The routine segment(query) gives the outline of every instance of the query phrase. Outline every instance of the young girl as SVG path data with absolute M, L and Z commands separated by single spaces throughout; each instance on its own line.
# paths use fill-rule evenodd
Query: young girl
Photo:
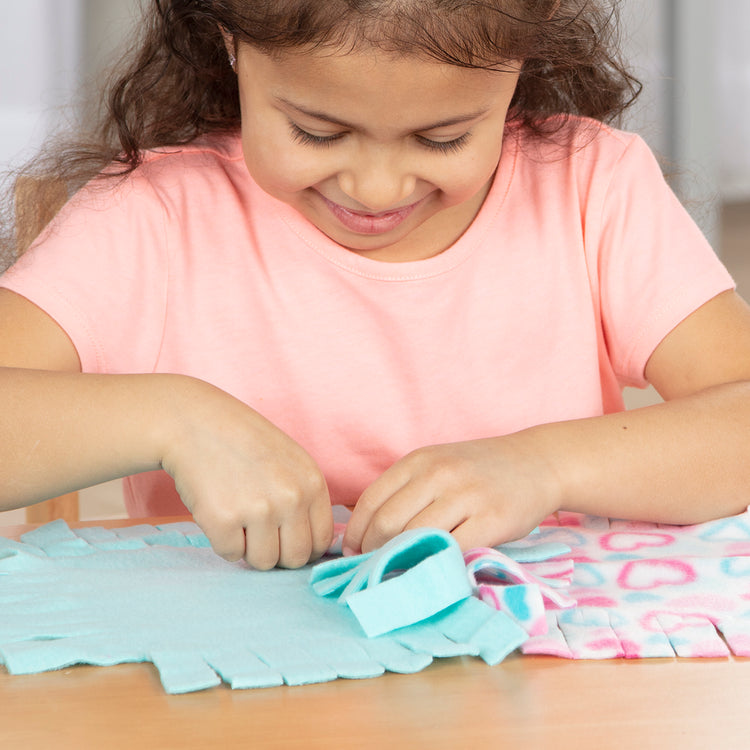
M 451 530 L 464 548 L 492 545 L 523 536 L 557 509 L 660 522 L 691 523 L 740 512 L 750 501 L 750 315 L 727 273 L 665 184 L 654 158 L 639 138 L 607 126 L 638 90 L 612 50 L 612 4 L 587 0 L 275 0 L 153 0 L 136 57 L 113 85 L 99 140 L 61 155 L 46 178 L 66 179 L 74 196 L 31 247 L 2 277 L 0 293 L 0 507 L 13 508 L 111 478 L 124 477 L 130 515 L 193 513 L 219 554 L 263 568 L 302 565 L 324 553 L 332 536 L 331 502 L 355 506 L 343 543 L 350 552 L 369 551 L 405 529 L 426 525 Z M 666 403 L 624 413 L 620 389 L 651 382 Z

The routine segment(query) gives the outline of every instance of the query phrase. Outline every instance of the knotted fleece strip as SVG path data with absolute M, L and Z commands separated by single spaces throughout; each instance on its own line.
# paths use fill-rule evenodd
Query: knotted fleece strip
M 155 526 L 141 525 L 108 530 L 100 527 L 72 529 L 58 520 L 23 535 L 20 542 L 0 538 L 0 661 L 12 675 L 35 673 L 82 663 L 103 666 L 127 662 L 153 662 L 167 693 L 183 693 L 214 687 L 223 681 L 235 689 L 322 682 L 342 678 L 372 678 L 389 671 L 409 674 L 423 669 L 436 657 L 477 656 L 494 665 L 527 640 L 529 634 L 522 624 L 528 607 L 516 596 L 517 616 L 497 610 L 474 595 L 474 587 L 457 544 L 449 534 L 428 528 L 404 533 L 373 554 L 333 559 L 297 570 L 255 571 L 243 563 L 228 563 L 214 554 L 205 535 L 191 522 Z

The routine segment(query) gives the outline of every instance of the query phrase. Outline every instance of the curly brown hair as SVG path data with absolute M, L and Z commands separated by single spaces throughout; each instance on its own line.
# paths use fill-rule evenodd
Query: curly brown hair
M 291 48 L 305 47 L 346 51 L 367 45 L 398 53 L 416 55 L 467 68 L 498 69 L 511 59 L 524 61 L 508 117 L 541 136 L 550 138 L 555 115 L 582 115 L 604 122 L 614 122 L 639 93 L 640 86 L 618 55 L 618 0 L 324 0 L 146 0 L 137 39 L 107 89 L 99 122 L 92 135 L 76 144 L 57 144 L 21 171 L 23 175 L 42 174 L 45 180 L 24 182 L 24 206 L 17 206 L 13 236 L 0 239 L 0 269 L 28 246 L 28 232 L 19 231 L 29 219 L 28 211 L 44 199 L 45 182 L 63 183 L 69 195 L 95 176 L 124 176 L 137 168 L 146 149 L 185 144 L 206 133 L 236 130 L 241 125 L 237 81 L 228 61 L 221 30 L 228 32 L 237 43 L 247 43 L 271 54 Z

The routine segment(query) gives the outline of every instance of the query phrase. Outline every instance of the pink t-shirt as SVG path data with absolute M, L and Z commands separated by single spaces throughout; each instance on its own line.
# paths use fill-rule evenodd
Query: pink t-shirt
M 414 262 L 386 263 L 364 258 L 334 243 L 290 207 L 263 193 L 247 174 L 238 137 L 222 137 L 149 155 L 144 165 L 116 187 L 83 189 L 41 239 L 0 281 L 47 311 L 71 337 L 86 372 L 111 373 L 174 372 L 205 379 L 252 406 L 304 446 L 323 468 L 334 503 L 354 503 L 363 489 L 399 457 L 420 446 L 505 434 L 540 423 L 598 415 L 622 409 L 621 387 L 644 385 L 644 368 L 655 347 L 683 318 L 734 283 L 664 181 L 652 153 L 637 136 L 605 128 L 594 134 L 588 122 L 569 147 L 536 144 L 510 130 L 492 189 L 474 222 L 456 243 L 437 257 Z M 159 471 L 126 480 L 126 504 L 132 516 L 184 512 L 171 480 Z

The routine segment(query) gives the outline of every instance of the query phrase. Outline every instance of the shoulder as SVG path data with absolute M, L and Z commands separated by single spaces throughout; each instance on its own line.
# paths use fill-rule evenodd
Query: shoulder
M 181 217 L 197 205 L 210 208 L 211 203 L 227 206 L 226 196 L 228 192 L 235 193 L 240 182 L 247 179 L 239 135 L 218 135 L 204 137 L 189 144 L 150 150 L 143 153 L 141 162 L 134 171 L 123 176 L 117 174 L 118 166 L 114 164 L 78 191 L 61 213 L 61 218 L 75 221 L 76 217 L 83 216 L 87 222 L 105 214 L 108 221 L 116 222 L 120 220 L 127 223 L 136 220 L 141 224 L 151 221 L 162 222 Z
M 239 134 L 206 135 L 186 145 L 154 149 L 144 153 L 142 163 L 133 175 L 135 183 L 139 181 L 148 183 L 152 189 L 161 194 L 168 194 L 174 192 L 185 193 L 195 189 L 206 188 L 220 191 L 228 188 L 236 182 L 237 174 L 245 172 L 244 162 Z
M 569 116 L 548 122 L 548 130 L 542 137 L 519 127 L 509 129 L 516 156 L 514 184 L 525 195 L 534 194 L 548 206 L 556 204 L 582 214 L 601 213 L 607 203 L 634 192 L 652 193 L 661 200 L 668 198 L 669 193 L 659 161 L 644 140 L 637 134 L 615 128 L 587 118 Z
M 617 166 L 621 161 L 644 160 L 655 163 L 656 158 L 643 139 L 636 133 L 625 131 L 586 117 L 570 116 L 551 117 L 541 125 L 542 131 L 540 135 L 519 126 L 509 128 L 509 134 L 516 142 L 520 158 L 535 165 L 538 169 L 571 171 L 576 170 L 590 171 L 594 169 L 601 170 Z
M 151 149 L 143 153 L 142 169 L 161 170 L 176 170 L 192 167 L 226 169 L 243 159 L 240 135 L 236 133 L 227 133 L 207 134 L 196 139 L 187 144 L 174 146 L 167 146 Z

